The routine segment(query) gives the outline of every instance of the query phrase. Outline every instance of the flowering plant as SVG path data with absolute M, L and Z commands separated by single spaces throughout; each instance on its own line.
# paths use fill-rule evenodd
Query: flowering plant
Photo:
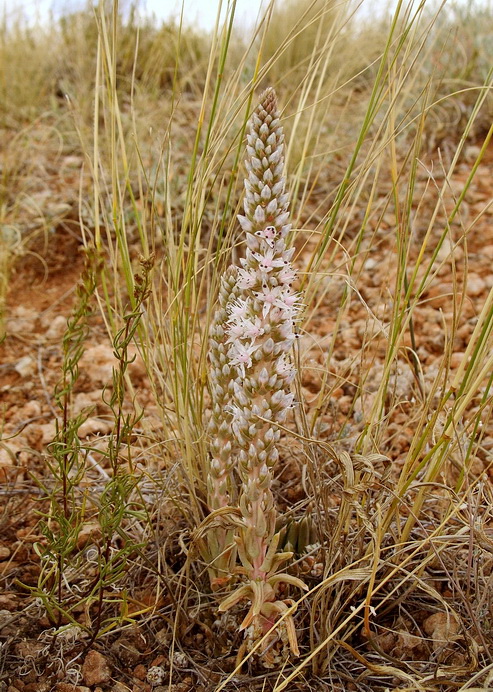
M 222 302 L 212 328 L 211 361 L 215 366 L 212 386 L 214 406 L 221 397 L 223 421 L 213 424 L 225 433 L 231 428 L 233 435 L 212 447 L 210 505 L 228 504 L 227 479 L 235 465 L 241 481 L 238 503 L 241 515 L 234 538 L 241 565 L 236 571 L 244 575 L 247 580 L 221 603 L 220 610 L 225 611 L 244 599 L 251 602 L 250 608 L 240 627 L 248 630 L 249 642 L 255 642 L 270 630 L 277 620 L 294 602 L 289 599 L 278 600 L 277 595 L 280 584 L 289 584 L 305 589 L 306 585 L 298 578 L 278 571 L 280 566 L 293 555 L 289 552 L 277 552 L 280 535 L 275 533 L 276 512 L 272 490 L 273 468 L 278 459 L 279 425 L 284 423 L 295 399 L 289 389 L 296 373 L 289 356 L 296 334 L 295 326 L 301 306 L 300 295 L 292 289 L 296 274 L 291 265 L 294 248 L 286 249 L 286 238 L 290 230 L 287 194 L 285 190 L 284 165 L 284 135 L 279 122 L 275 92 L 270 88 L 263 93 L 251 120 L 247 143 L 247 177 L 245 184 L 244 214 L 237 217 L 246 235 L 246 255 L 240 260 L 241 266 L 227 276 L 234 276 L 234 290 Z M 261 654 L 272 656 L 275 641 L 289 645 L 294 654 L 299 654 L 292 617 L 288 615 L 266 640 Z M 224 357 L 220 371 L 216 364 L 219 349 Z M 218 340 L 218 328 L 225 340 Z M 220 486 L 221 498 L 216 493 Z

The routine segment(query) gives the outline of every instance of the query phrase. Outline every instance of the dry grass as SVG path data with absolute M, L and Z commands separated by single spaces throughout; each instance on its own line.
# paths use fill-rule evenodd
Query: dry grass
M 10 65 L 0 84 L 0 239 L 1 301 L 31 261 L 50 271 L 50 251 L 68 235 L 88 251 L 88 270 L 98 278 L 74 303 L 74 320 L 65 335 L 62 398 L 46 391 L 59 425 L 58 438 L 72 456 L 43 448 L 45 463 L 32 469 L 45 500 L 44 535 L 35 546 L 43 564 L 23 617 L 40 617 L 40 598 L 51 617 L 40 629 L 36 669 L 77 681 L 86 646 L 94 644 L 128 676 L 114 641 L 130 642 L 127 628 L 135 622 L 155 652 L 171 650 L 161 662 L 168 682 L 210 690 L 487 690 L 493 665 L 491 606 L 492 541 L 490 468 L 493 431 L 491 412 L 493 293 L 483 246 L 493 247 L 485 222 L 491 211 L 491 155 L 493 14 L 487 9 L 400 2 L 395 13 L 370 24 L 349 2 L 313 1 L 268 7 L 250 40 L 233 27 L 231 11 L 210 37 L 189 29 L 124 18 L 108 7 L 71 15 L 39 32 L 20 22 L 1 28 L 0 63 Z M 294 240 L 306 306 L 298 351 L 297 412 L 285 433 L 276 489 L 285 524 L 285 542 L 296 552 L 293 569 L 311 589 L 298 603 L 296 618 L 301 656 L 265 672 L 253 653 L 238 661 L 240 612 L 218 616 L 217 605 L 223 594 L 211 594 L 196 542 L 208 523 L 205 496 L 206 443 L 202 422 L 207 404 L 207 333 L 221 272 L 243 247 L 235 217 L 241 206 L 244 130 L 257 93 L 268 83 L 277 89 L 287 133 L 287 166 L 293 202 Z M 80 442 L 74 400 L 84 381 L 82 350 L 96 343 L 108 343 L 118 354 L 105 396 L 107 435 Z M 16 637 L 0 630 L 5 641 L 2 676 L 20 676 Z M 130 368 L 126 337 L 146 368 L 144 384 Z M 12 498 L 19 489 L 37 496 L 32 481 L 6 487 Z M 149 292 L 138 291 L 141 276 L 150 281 Z M 4 447 L 12 446 L 7 423 Z M 6 577 L 8 591 L 21 588 Z

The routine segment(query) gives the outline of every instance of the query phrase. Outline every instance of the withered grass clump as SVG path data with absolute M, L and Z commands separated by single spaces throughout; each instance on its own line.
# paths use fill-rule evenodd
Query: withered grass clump
M 91 646 L 108 659 L 114 680 L 130 685 L 150 671 L 165 683 L 218 692 L 236 687 L 252 690 L 486 690 L 491 684 L 492 491 L 489 478 L 493 437 L 491 381 L 493 315 L 491 210 L 492 18 L 490 9 L 400 1 L 391 15 L 369 21 L 349 2 L 318 1 L 265 7 L 252 35 L 238 31 L 231 3 L 210 36 L 176 24 L 157 27 L 106 3 L 35 31 L 21 23 L 2 27 L 0 60 L 10 67 L 0 85 L 2 163 L 0 179 L 0 252 L 7 302 L 1 390 L 7 401 L 0 450 L 1 479 L 18 478 L 5 486 L 2 543 L 9 542 L 10 558 L 0 561 L 0 679 L 28 676 L 54 688 L 60 680 L 82 685 L 82 664 Z M 62 255 L 55 270 L 50 258 L 68 247 L 66 240 L 94 250 L 94 261 L 71 311 L 55 301 L 49 314 L 71 315 L 63 342 L 45 334 L 46 315 L 40 314 L 35 335 L 20 327 L 30 277 L 68 299 L 66 281 L 76 257 Z M 20 392 L 57 426 L 53 444 L 45 445 L 31 417 L 15 409 Z M 106 345 L 112 355 L 105 382 L 94 385 L 84 349 Z M 36 366 L 27 383 L 18 364 L 31 348 Z M 86 417 L 105 432 L 78 436 Z M 35 526 L 32 503 L 42 515 Z

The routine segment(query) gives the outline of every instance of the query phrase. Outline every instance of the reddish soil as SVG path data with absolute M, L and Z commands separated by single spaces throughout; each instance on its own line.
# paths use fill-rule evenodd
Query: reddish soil
M 39 493 L 32 477 L 46 474 L 44 456 L 55 432 L 54 388 L 59 379 L 62 354 L 61 342 L 84 261 L 75 221 L 66 218 L 46 244 L 41 241 L 13 267 L 7 299 L 6 322 L 7 336 L 0 348 L 0 400 L 4 419 L 0 455 L 0 634 L 14 646 L 17 663 L 37 649 L 37 640 L 29 638 L 30 619 L 22 612 L 31 599 L 26 587 L 36 585 L 39 572 L 39 559 L 33 545 L 41 538 L 37 533 Z M 354 297 L 344 315 L 330 365 L 333 384 L 329 401 L 324 401 L 321 432 L 327 438 L 335 438 L 345 425 L 347 446 L 359 435 L 382 371 L 386 320 L 395 278 L 395 216 L 389 211 L 375 228 L 371 244 L 362 245 L 354 278 L 360 296 Z M 453 372 L 461 361 L 477 316 L 493 283 L 493 207 L 489 207 L 465 240 L 460 238 L 461 225 L 454 223 L 452 231 L 458 244 L 451 263 L 449 252 L 443 252 L 443 264 L 414 314 L 416 347 L 425 387 L 434 379 L 445 348 L 444 324 L 453 329 L 452 270 L 464 301 L 451 346 L 450 367 Z M 335 252 L 335 274 L 328 292 L 319 291 L 320 301 L 310 323 L 310 335 L 301 339 L 304 365 L 303 390 L 308 407 L 316 401 L 322 379 L 320 367 L 324 362 L 347 276 L 337 280 L 348 269 L 345 255 Z M 101 318 L 94 314 L 83 360 L 77 407 L 93 404 L 97 407 L 84 429 L 89 441 L 109 432 L 101 400 L 102 388 L 111 381 L 112 351 Z M 395 381 L 395 404 L 387 422 L 385 454 L 397 462 L 407 451 L 413 434 L 412 401 L 419 387 L 410 356 L 403 357 Z M 115 670 L 114 679 L 125 680 L 127 687 L 109 686 L 102 671 L 99 682 L 90 683 L 91 676 L 86 672 L 85 683 L 95 689 L 151 691 L 148 672 L 151 665 L 160 665 L 162 658 L 141 642 L 138 628 L 127 634 L 109 657 L 114 662 L 119 656 L 124 675 Z M 462 223 L 466 225 L 489 204 L 493 195 L 493 151 L 491 147 L 462 206 Z M 32 671 L 0 671 L 0 680 L 8 678 L 10 692 L 31 692 L 49 690 L 51 685 Z M 287 504 L 297 502 L 303 494 L 297 463 L 287 464 L 282 478 Z M 490 451 L 493 447 L 493 425 L 488 418 L 483 435 L 483 453 L 477 456 L 473 473 L 491 472 Z M 410 264 L 415 259 L 430 217 L 425 203 L 415 223 L 415 238 L 410 247 Z M 465 161 L 458 166 L 445 206 L 448 211 L 470 172 L 471 162 Z M 174 686 L 175 692 L 202 689 L 183 669 L 180 683 Z M 427 255 L 431 253 L 444 224 L 444 213 L 437 220 Z M 355 398 L 363 367 L 368 373 L 363 396 Z M 437 191 L 433 188 L 423 192 L 428 180 L 423 176 L 420 182 L 424 199 L 432 201 Z M 144 374 L 140 373 L 140 396 L 150 398 Z M 433 630 L 429 611 L 422 615 L 432 637 Z M 120 643 L 127 651 L 127 663 L 117 651 Z M 63 679 L 54 689 L 66 692 Z M 40 618 L 41 627 L 51 625 L 44 616 Z M 408 656 L 412 644 L 401 644 Z M 395 640 L 393 657 L 399 657 Z M 354 238 L 359 220 L 354 219 Z M 95 660 L 95 668 L 105 664 Z M 402 345 L 411 346 L 411 338 Z

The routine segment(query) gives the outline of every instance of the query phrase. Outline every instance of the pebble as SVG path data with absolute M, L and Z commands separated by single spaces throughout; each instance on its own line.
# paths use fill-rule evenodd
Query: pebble
M 36 367 L 36 363 L 34 359 L 30 356 L 24 356 L 15 364 L 14 369 L 20 376 L 24 378 L 34 374 Z
M 67 318 L 61 315 L 57 315 L 57 316 L 49 320 L 49 326 L 44 336 L 48 339 L 59 339 L 65 332 L 67 328 Z
M 78 549 L 80 550 L 93 538 L 99 538 L 101 535 L 101 528 L 99 522 L 90 522 L 83 525 L 78 535 L 76 544 Z
M 454 616 L 449 613 L 443 612 L 437 612 L 425 619 L 423 623 L 423 631 L 433 640 L 433 648 L 435 651 L 440 649 L 448 642 L 453 641 L 455 636 L 459 630 L 459 626 Z
M 25 334 L 33 331 L 38 314 L 36 310 L 30 308 L 26 308 L 22 306 L 18 306 L 15 310 L 12 311 L 12 316 L 7 319 L 6 324 L 6 329 L 7 333 L 18 334 Z
M 36 682 L 27 684 L 23 689 L 23 692 L 50 692 L 52 687 L 48 681 L 44 680 L 39 680 Z
M 111 671 L 108 663 L 105 657 L 97 651 L 91 650 L 86 656 L 82 668 L 82 673 L 83 679 L 87 686 L 91 686 L 102 683 L 108 683 L 111 677 Z
M 90 412 L 97 406 L 102 404 L 103 389 L 97 389 L 91 392 L 80 392 L 75 395 L 73 401 L 73 410 L 76 415 L 85 409 Z
M 108 433 L 111 428 L 111 424 L 107 421 L 97 418 L 89 418 L 79 427 L 78 434 L 79 438 L 83 439 L 91 435 L 98 434 L 104 435 Z
M 486 289 L 486 283 L 479 275 L 474 273 L 470 273 L 467 278 L 467 282 L 466 289 L 467 295 L 475 297 L 481 295 Z
M 455 352 L 451 354 L 450 362 L 450 366 L 453 370 L 454 369 L 458 368 L 464 357 L 464 352 Z
M 6 546 L 0 546 L 0 561 L 6 560 L 10 557 L 11 553 L 10 549 Z
M 141 664 L 139 664 L 134 668 L 133 672 L 133 676 L 142 681 L 146 680 L 147 671 L 145 666 Z
M 111 653 L 124 665 L 128 667 L 132 667 L 136 665 L 140 659 L 141 655 L 134 645 L 129 642 L 126 638 L 122 637 L 111 644 Z
M 34 418 L 41 415 L 41 406 L 39 402 L 35 400 L 31 400 L 26 403 L 21 409 L 22 415 L 22 420 L 28 419 L 30 418 Z
M 39 427 L 42 433 L 42 443 L 47 444 L 53 441 L 56 433 L 56 427 L 54 422 L 50 422 L 52 423 L 41 424 Z
M 113 367 L 117 367 L 118 363 L 113 353 L 113 349 L 110 345 L 100 344 L 89 348 L 85 351 L 79 363 L 80 371 L 87 375 L 92 382 L 103 386 L 112 382 Z
M 430 287 L 427 292 L 428 304 L 435 309 L 440 307 L 444 307 L 452 303 L 454 291 L 454 285 L 449 282 L 444 282 L 439 284 L 435 284 Z

